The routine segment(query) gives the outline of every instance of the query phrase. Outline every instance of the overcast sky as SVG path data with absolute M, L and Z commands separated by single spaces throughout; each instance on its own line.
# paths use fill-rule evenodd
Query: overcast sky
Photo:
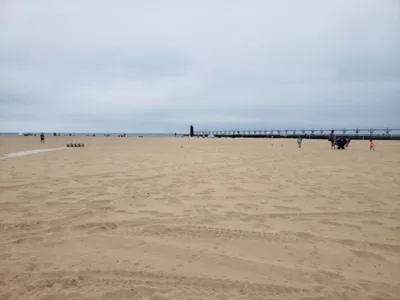
M 0 132 L 58 131 L 69 132 L 186 132 L 191 123 L 198 129 L 235 129 L 365 127 L 400 127 L 400 0 L 294 0 L 290 1 L 246 0 L 156 1 L 112 0 L 0 0 Z

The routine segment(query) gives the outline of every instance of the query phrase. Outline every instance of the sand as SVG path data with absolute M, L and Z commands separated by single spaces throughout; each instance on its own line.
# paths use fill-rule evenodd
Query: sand
M 53 148 L 41 149 L 22 151 L 18 152 L 14 152 L 7 154 L 6 154 L 2 157 L 0 157 L 0 159 L 4 159 L 18 157 L 36 154 L 46 152 L 57 151 L 61 150 L 68 149 L 68 147 L 61 147 L 59 148 Z
M 85 142 L 85 148 L 48 152 L 0 160 L 0 299 L 178 299 L 278 299 L 305 300 L 328 299 L 400 299 L 400 142 L 376 142 L 376 152 L 370 152 L 368 142 L 353 141 L 347 151 L 332 151 L 328 142 L 304 140 L 302 149 L 298 149 L 295 140 L 263 139 L 157 139 L 86 137 L 79 138 L 49 137 L 43 146 L 37 137 L 0 137 L 0 157 L 13 152 L 64 147 L 68 141 Z

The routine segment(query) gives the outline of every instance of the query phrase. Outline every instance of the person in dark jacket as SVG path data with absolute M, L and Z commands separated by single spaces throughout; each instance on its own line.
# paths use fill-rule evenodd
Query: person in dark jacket
M 336 136 L 334 132 L 334 130 L 332 130 L 329 136 L 329 139 L 328 139 L 331 143 L 331 149 L 335 149 Z

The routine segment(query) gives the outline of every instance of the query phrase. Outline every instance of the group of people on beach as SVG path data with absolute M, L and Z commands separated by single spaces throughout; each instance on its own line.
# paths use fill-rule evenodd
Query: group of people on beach
M 331 149 L 336 149 L 341 150 L 339 149 L 345 150 L 343 149 L 348 148 L 351 140 L 347 137 L 336 137 L 334 130 L 332 130 L 329 136 L 328 141 L 332 142 L 331 143 Z
M 351 141 L 349 137 L 336 137 L 334 130 L 332 130 L 330 134 L 328 139 L 331 143 L 331 149 L 336 149 L 341 150 L 339 149 L 345 150 L 343 149 L 348 148 Z M 369 142 L 370 144 L 370 151 L 375 151 L 375 145 L 373 140 L 371 138 Z M 297 141 L 299 149 L 302 145 L 302 137 L 298 137 Z
M 350 141 L 351 141 L 349 137 L 341 137 L 337 138 L 335 134 L 334 130 L 332 130 L 328 140 L 331 142 L 331 149 L 340 149 L 344 150 L 345 148 L 349 147 Z M 375 144 L 373 140 L 371 138 L 369 141 L 370 149 L 370 151 L 375 151 Z

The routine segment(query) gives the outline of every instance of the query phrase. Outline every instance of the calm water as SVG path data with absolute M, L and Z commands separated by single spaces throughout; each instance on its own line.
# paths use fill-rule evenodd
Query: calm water
M 168 133 L 169 134 L 163 133 L 126 133 L 127 138 L 128 137 L 136 137 L 140 136 L 147 137 L 172 137 L 174 136 L 173 132 L 172 134 Z M 94 133 L 95 135 L 100 137 L 105 135 L 106 134 L 108 135 L 117 137 L 117 136 L 122 134 L 120 133 Z M 0 132 L 0 136 L 15 136 L 19 134 L 20 133 L 14 132 L 8 132 L 4 133 Z M 72 136 L 82 136 L 93 135 L 93 133 L 73 133 Z M 53 136 L 54 133 L 45 132 L 43 133 L 47 136 Z M 60 133 L 60 136 L 69 136 L 69 133 Z M 40 135 L 41 133 L 30 132 L 33 134 Z M 178 137 L 179 136 L 183 135 L 177 133 Z

